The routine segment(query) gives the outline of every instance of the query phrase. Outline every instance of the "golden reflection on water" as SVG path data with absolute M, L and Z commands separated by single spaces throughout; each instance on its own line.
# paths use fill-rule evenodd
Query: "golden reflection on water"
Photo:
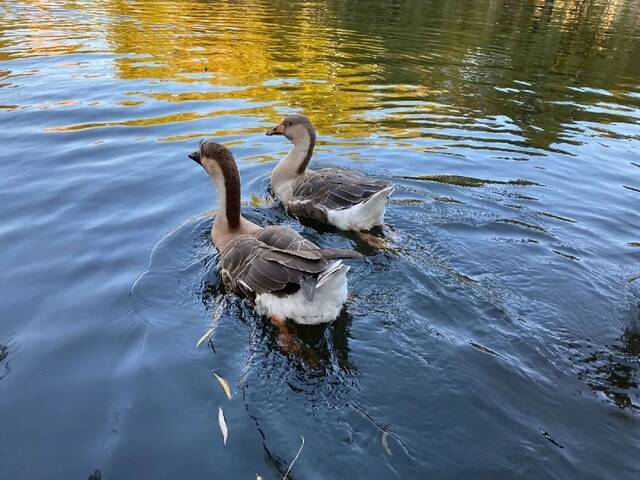
M 199 2 L 181 2 L 176 13 L 174 5 L 158 2 L 143 5 L 124 2 L 110 2 L 109 7 L 130 19 L 110 26 L 109 37 L 116 53 L 136 53 L 150 55 L 149 59 L 131 58 L 117 58 L 116 65 L 120 76 L 125 79 L 154 78 L 184 82 L 209 81 L 217 87 L 223 86 L 244 88 L 207 91 L 151 94 L 154 99 L 173 102 L 218 100 L 222 99 L 255 100 L 269 104 L 268 108 L 251 109 L 274 123 L 281 116 L 271 106 L 298 108 L 312 115 L 318 128 L 345 136 L 361 134 L 344 114 L 369 109 L 375 104 L 371 83 L 375 83 L 380 69 L 376 64 L 350 62 L 348 52 L 340 52 L 349 46 L 347 36 L 315 21 L 312 9 L 303 5 L 290 24 L 278 14 L 288 7 L 281 2 L 282 10 L 267 3 L 249 2 L 215 5 Z M 367 38 L 367 49 L 381 49 L 380 40 Z M 191 74 L 201 74 L 194 79 Z
M 298 109 L 310 115 L 320 132 L 346 138 L 365 138 L 379 134 L 396 139 L 439 136 L 445 140 L 451 137 L 451 128 L 468 130 L 475 117 L 502 117 L 480 129 L 520 138 L 493 141 L 548 149 L 563 133 L 563 126 L 575 114 L 559 102 L 567 98 L 567 88 L 576 84 L 595 85 L 614 94 L 627 86 L 607 81 L 606 72 L 615 69 L 622 78 L 639 78 L 640 68 L 628 52 L 640 54 L 636 40 L 610 32 L 632 30 L 640 25 L 634 10 L 624 0 L 542 2 L 538 0 L 513 4 L 505 0 L 490 1 L 490 8 L 477 3 L 406 1 L 399 10 L 389 2 L 184 1 L 180 2 L 104 0 L 98 1 L 23 2 L 1 25 L 3 59 L 12 58 L 12 45 L 20 45 L 13 55 L 20 57 L 71 54 L 81 51 L 113 53 L 113 74 L 126 81 L 179 82 L 183 87 L 139 92 L 136 99 L 115 99 L 117 106 L 135 107 L 145 101 L 173 102 L 234 100 L 253 103 L 229 111 L 260 117 L 266 122 L 275 122 L 287 108 Z M 108 126 L 143 126 L 190 121 L 224 113 L 199 111 L 113 121 L 84 123 L 51 129 L 61 131 Z M 616 121 L 618 114 L 606 109 L 597 116 L 600 123 Z M 530 65 L 548 73 L 529 82 Z M 474 29 L 459 21 L 461 9 Z M 12 31 L 12 24 L 24 26 L 25 32 Z M 163 139 L 169 141 L 185 137 L 169 136 Z

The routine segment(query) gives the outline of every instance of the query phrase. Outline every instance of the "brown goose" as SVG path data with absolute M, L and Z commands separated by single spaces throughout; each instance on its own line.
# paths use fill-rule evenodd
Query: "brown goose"
M 332 225 L 340 229 L 358 231 L 367 230 L 383 224 L 386 200 L 393 190 L 393 185 L 388 182 L 343 169 L 327 168 L 314 171 L 307 170 L 315 146 L 316 134 L 314 127 L 307 117 L 297 114 L 287 116 L 279 125 L 267 131 L 267 135 L 283 135 L 293 143 L 293 149 L 278 163 L 271 176 L 273 190 L 283 201 L 289 212 L 301 218 L 309 218 L 318 222 Z
M 217 189 L 218 211 L 212 227 L 212 240 L 220 254 L 220 267 L 223 284 L 227 290 L 253 299 L 258 313 L 270 316 L 275 323 L 281 323 L 286 317 L 302 324 L 315 324 L 333 321 L 337 317 L 347 297 L 347 287 L 346 274 L 349 268 L 340 259 L 357 258 L 362 255 L 350 250 L 336 249 L 322 249 L 305 239 L 292 229 L 282 226 L 261 227 L 243 218 L 240 207 L 240 177 L 233 155 L 227 148 L 218 143 L 202 141 L 198 150 L 188 156 L 205 168 Z

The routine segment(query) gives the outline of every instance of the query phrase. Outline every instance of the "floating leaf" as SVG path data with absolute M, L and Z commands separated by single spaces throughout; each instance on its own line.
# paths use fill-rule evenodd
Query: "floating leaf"
M 250 198 L 251 204 L 253 207 L 257 207 L 261 205 L 262 201 L 262 200 L 259 196 L 254 193 L 250 193 Z
M 389 433 L 390 432 L 384 431 L 382 435 L 381 442 L 383 447 L 388 455 L 391 456 L 392 454 L 391 450 L 390 450 L 388 441 Z
M 210 329 L 206 331 L 204 335 L 200 338 L 196 344 L 196 349 L 204 342 L 209 339 L 212 334 L 213 334 L 214 329 L 212 326 Z
M 256 480 L 263 480 L 261 476 L 257 474 L 256 475 Z
M 213 373 L 213 374 L 217 379 L 224 391 L 229 400 L 231 400 L 232 396 L 232 392 L 231 388 L 228 384 L 225 379 L 221 377 L 214 372 Z
M 303 436 L 301 436 L 301 440 L 302 442 L 300 447 L 295 457 L 289 466 L 283 478 L 283 480 L 287 480 L 286 479 L 291 469 L 298 458 L 304 446 L 305 441 Z
M 221 407 L 219 407 L 218 417 L 220 429 L 222 433 L 224 445 L 226 446 L 227 439 L 228 435 L 228 430 L 223 411 Z

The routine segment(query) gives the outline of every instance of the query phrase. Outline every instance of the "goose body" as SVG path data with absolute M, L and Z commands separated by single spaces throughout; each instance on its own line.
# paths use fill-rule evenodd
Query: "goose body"
M 335 226 L 340 229 L 358 231 L 367 230 L 383 224 L 386 201 L 393 190 L 393 185 L 383 180 L 372 178 L 356 172 L 335 168 L 328 168 L 312 171 L 307 169 L 315 147 L 316 133 L 310 121 L 302 115 L 289 115 L 279 125 L 268 131 L 266 135 L 285 135 L 295 146 L 278 164 L 272 173 L 272 187 L 277 196 L 282 200 L 288 211 L 296 216 Z
M 347 284 L 346 273 L 350 268 L 340 260 L 361 257 L 357 252 L 341 249 L 322 249 L 305 239 L 292 229 L 282 226 L 261 227 L 243 218 L 240 211 L 240 182 L 238 170 L 231 152 L 222 145 L 211 142 L 202 142 L 199 150 L 189 156 L 202 165 L 212 178 L 218 194 L 218 212 L 212 228 L 212 240 L 220 254 L 220 267 L 223 284 L 227 290 L 252 299 L 258 313 L 280 320 L 288 318 L 302 324 L 318 324 L 332 321 L 338 316 L 347 297 Z

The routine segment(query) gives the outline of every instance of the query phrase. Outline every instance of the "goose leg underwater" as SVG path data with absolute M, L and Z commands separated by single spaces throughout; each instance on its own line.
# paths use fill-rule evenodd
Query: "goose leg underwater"
M 281 199 L 289 212 L 300 218 L 306 218 L 344 230 L 360 232 L 383 224 L 386 201 L 395 187 L 389 182 L 347 170 L 335 168 L 326 168 L 314 171 L 307 169 L 313 154 L 316 141 L 316 131 L 308 118 L 302 115 L 296 114 L 285 117 L 280 124 L 267 131 L 267 135 L 283 135 L 293 144 L 293 148 L 284 158 L 280 160 L 271 175 L 272 187 L 277 196 Z
M 262 227 L 247 220 L 241 215 L 240 200 L 240 177 L 233 154 L 224 146 L 214 142 L 202 141 L 198 150 L 188 156 L 203 167 L 210 177 L 217 192 L 218 212 L 212 227 L 212 240 L 220 255 L 220 270 L 223 283 L 227 290 L 253 300 L 257 313 L 271 317 L 281 330 L 286 317 L 300 324 L 314 325 L 333 321 L 339 314 L 347 298 L 347 273 L 349 269 L 341 260 L 360 258 L 360 254 L 351 250 L 332 248 L 324 249 L 307 240 L 289 227 L 281 226 Z

